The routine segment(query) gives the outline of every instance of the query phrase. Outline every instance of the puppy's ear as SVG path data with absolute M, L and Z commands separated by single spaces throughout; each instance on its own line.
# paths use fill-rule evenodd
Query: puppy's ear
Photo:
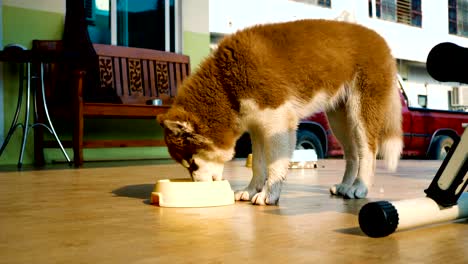
M 190 134 L 194 132 L 194 130 L 192 124 L 186 121 L 179 121 L 165 120 L 163 121 L 163 125 L 166 129 L 167 128 L 173 133 L 177 135 L 179 134 L 190 133 Z
M 181 135 L 185 135 L 185 138 L 193 143 L 198 144 L 204 143 L 205 144 L 211 144 L 214 142 L 206 137 L 196 133 L 193 124 L 187 121 L 177 121 L 166 119 L 162 119 L 160 120 L 158 115 L 158 122 L 161 122 L 161 125 L 165 128 L 169 129 L 173 134 L 177 136 Z
M 164 127 L 164 120 L 166 120 L 166 115 L 164 114 L 161 114 L 157 115 L 156 119 L 159 124 L 163 127 Z

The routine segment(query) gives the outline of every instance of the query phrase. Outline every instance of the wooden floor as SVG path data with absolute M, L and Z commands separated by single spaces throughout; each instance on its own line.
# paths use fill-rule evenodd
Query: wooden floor
M 328 187 L 339 181 L 345 164 L 342 160 L 319 161 L 319 169 L 291 170 L 278 206 L 254 206 L 246 202 L 239 202 L 231 206 L 204 208 L 160 208 L 147 203 L 156 179 L 188 177 L 182 166 L 170 163 L 157 165 L 139 164 L 113 164 L 118 166 L 101 167 L 95 164 L 81 169 L 62 169 L 13 171 L 0 173 L 0 263 L 197 263 L 468 263 L 468 226 L 466 221 L 395 233 L 385 238 L 375 239 L 365 236 L 359 229 L 357 215 L 361 206 L 369 201 L 386 199 L 391 200 L 421 197 L 440 164 L 436 161 L 402 161 L 397 173 L 386 172 L 379 164 L 375 186 L 369 194 L 369 199 L 350 200 L 329 196 Z M 228 163 L 225 174 L 234 189 L 243 188 L 250 181 L 251 174 L 242 160 Z

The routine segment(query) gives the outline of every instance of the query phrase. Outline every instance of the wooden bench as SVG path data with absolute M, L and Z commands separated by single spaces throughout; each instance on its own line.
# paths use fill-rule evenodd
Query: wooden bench
M 83 148 L 162 146 L 166 145 L 163 140 L 125 140 L 119 139 L 91 140 L 86 138 L 84 134 L 84 120 L 88 118 L 108 118 L 155 119 L 157 115 L 167 111 L 174 98 L 181 83 L 190 73 L 190 64 L 189 57 L 184 55 L 154 50 L 97 44 L 93 44 L 96 55 L 95 62 L 98 73 L 87 70 L 67 70 L 67 60 L 55 63 L 48 63 L 45 68 L 46 96 L 49 101 L 49 111 L 53 118 L 71 118 L 73 124 L 72 141 L 63 141 L 64 146 L 73 148 L 75 166 L 81 166 L 83 162 Z M 43 131 L 37 131 L 35 138 L 35 158 L 37 164 L 44 163 L 43 148 L 57 148 L 57 142 L 44 140 Z M 55 50 L 62 53 L 62 46 L 60 41 L 44 41 L 34 40 L 33 45 L 33 50 L 40 52 Z M 162 105 L 147 105 L 154 99 L 162 99 Z M 93 72 L 98 80 L 88 79 Z M 44 120 L 44 115 L 40 114 L 38 118 Z M 67 100 L 63 97 L 70 96 L 72 100 Z

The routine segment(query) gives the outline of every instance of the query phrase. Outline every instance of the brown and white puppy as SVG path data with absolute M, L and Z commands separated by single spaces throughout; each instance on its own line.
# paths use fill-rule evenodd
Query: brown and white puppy
M 304 20 L 292 22 L 255 26 L 238 32 L 225 38 L 219 46 L 183 84 L 172 107 L 166 114 L 157 117 L 165 130 L 165 139 L 171 156 L 187 168 L 195 181 L 221 180 L 224 163 L 233 157 L 235 142 L 245 130 L 251 134 L 253 149 L 253 178 L 246 188 L 235 193 L 236 200 L 251 200 L 253 204 L 276 204 L 279 199 L 282 184 L 288 172 L 288 164 L 296 143 L 296 129 L 300 120 L 318 111 L 326 111 L 334 133 L 341 143 L 345 152 L 346 168 L 342 182 L 332 186 L 330 190 L 333 194 L 353 198 L 362 198 L 366 196 L 374 175 L 377 153 L 382 155 L 390 169 L 396 168 L 402 148 L 401 109 L 400 99 L 396 84 L 395 60 L 383 38 L 373 31 L 355 24 L 322 20 Z

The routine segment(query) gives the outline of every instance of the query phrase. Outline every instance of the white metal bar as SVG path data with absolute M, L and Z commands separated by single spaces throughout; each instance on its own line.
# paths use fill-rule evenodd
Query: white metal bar
M 21 147 L 18 163 L 18 168 L 21 168 L 25 149 L 27 141 L 27 139 L 29 128 L 30 103 L 31 91 L 31 64 L 32 63 L 28 62 L 26 63 L 27 69 L 27 80 L 26 102 L 25 119 L 23 129 L 23 133 Z
M 182 53 L 182 39 L 183 41 L 182 29 L 181 24 L 182 26 L 182 19 L 181 1 L 179 0 L 175 0 L 175 4 L 174 8 L 175 12 L 175 23 L 174 27 L 175 41 L 175 52 L 180 53 Z
M 111 44 L 113 45 L 117 45 L 117 0 L 110 0 L 110 22 L 111 40 Z
M 371 5 L 372 11 L 372 18 L 377 18 L 377 13 L 376 4 L 376 0 L 371 0 L 371 3 L 372 7 Z
M 170 51 L 170 35 L 171 37 L 170 30 L 170 0 L 165 0 L 165 51 Z
M 60 140 L 55 130 L 49 115 L 48 108 L 46 101 L 45 87 L 44 78 L 44 65 L 41 61 L 40 70 L 41 90 L 41 94 L 44 112 L 47 119 L 48 125 L 49 126 L 46 126 L 53 135 L 60 148 L 68 163 L 72 162 L 71 161 Z

